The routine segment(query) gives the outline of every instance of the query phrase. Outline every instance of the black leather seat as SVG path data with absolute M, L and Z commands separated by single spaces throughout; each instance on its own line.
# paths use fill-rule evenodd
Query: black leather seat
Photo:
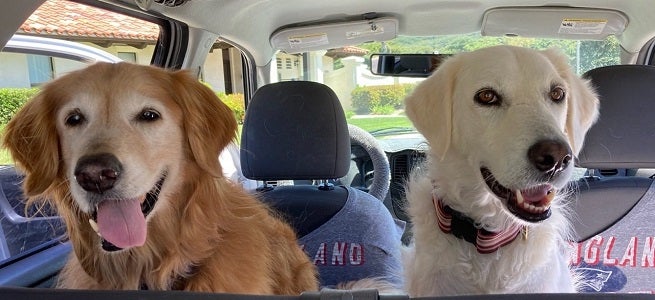
M 586 74 L 596 88 L 600 98 L 600 118 L 588 133 L 576 164 L 588 170 L 589 174 L 578 182 L 578 194 L 573 222 L 577 244 L 572 260 L 573 265 L 585 276 L 582 282 L 583 291 L 594 292 L 638 292 L 655 290 L 655 256 L 652 251 L 655 247 L 655 185 L 653 177 L 636 175 L 645 172 L 655 173 L 655 76 L 655 67 L 640 65 L 618 65 L 593 69 Z
M 295 185 L 266 185 L 258 189 L 261 198 L 282 214 L 295 229 L 302 245 L 309 256 L 319 268 L 322 286 L 333 286 L 338 283 L 368 277 L 379 277 L 400 285 L 400 257 L 399 249 L 403 226 L 394 219 L 381 201 L 371 195 L 350 187 L 331 186 L 325 181 L 346 176 L 350 166 L 350 138 L 344 113 L 336 94 L 328 87 L 319 83 L 300 81 L 291 81 L 266 85 L 257 90 L 249 104 L 244 122 L 241 143 L 241 166 L 244 177 L 265 182 L 291 180 Z
M 243 175 L 250 179 L 263 181 L 336 179 L 347 174 L 350 161 L 350 142 L 344 113 L 333 91 L 326 86 L 312 82 L 300 82 L 296 81 L 272 84 L 261 87 L 250 102 L 244 123 L 241 142 L 241 162 Z M 321 189 L 313 185 L 272 187 L 263 194 L 272 206 L 285 213 L 300 237 L 314 230 L 338 212 L 345 202 L 348 193 L 343 189 Z M 292 217 L 302 215 L 302 218 Z
M 577 161 L 578 166 L 589 169 L 589 174 L 579 186 L 581 194 L 576 209 L 578 220 L 575 224 L 578 240 L 585 240 L 610 226 L 625 215 L 642 198 L 653 182 L 653 178 L 634 176 L 640 168 L 655 169 L 655 73 L 655 67 L 640 65 L 617 65 L 592 69 L 584 75 L 591 80 L 599 95 L 600 101 L 600 116 L 597 122 L 589 131 Z

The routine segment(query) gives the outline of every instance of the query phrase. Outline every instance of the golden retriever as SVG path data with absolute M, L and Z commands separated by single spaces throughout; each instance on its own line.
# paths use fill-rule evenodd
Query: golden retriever
M 431 146 L 425 164 L 411 176 L 407 185 L 408 210 L 413 225 L 414 243 L 404 252 L 406 289 L 412 297 L 426 296 L 497 293 L 575 292 L 576 280 L 567 265 L 567 240 L 570 229 L 564 200 L 566 187 L 574 168 L 573 159 L 580 149 L 587 131 L 597 118 L 598 100 L 589 83 L 574 74 L 568 64 L 568 58 L 555 50 L 539 51 L 509 46 L 497 46 L 457 55 L 447 60 L 435 73 L 420 84 L 406 99 L 406 114 Z
M 133 289 L 206 291 L 231 293 L 296 295 L 304 291 L 317 289 L 316 269 L 298 245 L 293 230 L 273 215 L 266 206 L 223 177 L 218 159 L 220 150 L 235 138 L 237 125 L 233 114 L 210 90 L 185 71 L 172 72 L 152 67 L 121 63 L 117 64 L 99 63 L 82 70 L 73 72 L 48 84 L 16 114 L 7 127 L 3 145 L 9 149 L 17 164 L 25 172 L 24 191 L 31 201 L 42 199 L 53 201 L 64 220 L 74 252 L 59 276 L 58 287 L 81 289 Z

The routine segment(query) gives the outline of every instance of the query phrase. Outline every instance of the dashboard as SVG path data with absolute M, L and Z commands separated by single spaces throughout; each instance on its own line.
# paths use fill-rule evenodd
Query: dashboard
M 404 192 L 406 182 L 412 170 L 419 165 L 425 160 L 427 151 L 429 147 L 423 136 L 414 132 L 405 134 L 376 137 L 381 147 L 384 151 L 388 159 L 390 165 L 391 179 L 389 193 L 385 202 L 392 213 L 395 217 L 404 221 L 409 222 L 409 218 L 405 212 L 406 202 Z M 366 190 L 372 183 L 374 172 L 372 161 L 365 150 L 361 146 L 355 145 L 351 145 L 351 152 L 353 162 L 349 176 L 351 177 L 350 184 L 361 189 Z

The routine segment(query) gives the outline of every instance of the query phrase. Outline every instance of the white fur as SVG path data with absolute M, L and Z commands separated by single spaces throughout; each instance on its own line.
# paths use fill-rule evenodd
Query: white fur
M 570 229 L 564 202 L 567 184 L 573 169 L 573 162 L 550 182 L 559 192 L 551 207 L 552 217 L 538 223 L 530 223 L 517 218 L 507 210 L 504 202 L 489 191 L 480 173 L 480 166 L 488 167 L 500 183 L 511 189 L 521 189 L 540 183 L 527 155 L 528 148 L 539 140 L 552 139 L 568 143 L 574 154 L 579 152 L 586 133 L 597 117 L 598 100 L 587 81 L 581 79 L 572 72 L 565 56 L 554 50 L 539 51 L 509 46 L 499 46 L 457 55 L 447 61 L 429 78 L 419 85 L 406 100 L 407 115 L 428 141 L 431 147 L 426 163 L 412 174 L 407 187 L 408 210 L 413 224 L 414 245 L 404 251 L 406 290 L 411 297 L 448 295 L 502 293 L 575 292 L 575 280 L 567 265 L 567 240 Z M 434 194 L 448 205 L 472 218 L 486 229 L 493 231 L 501 230 L 513 223 L 519 223 L 529 228 L 527 239 L 520 236 L 513 242 L 490 254 L 478 254 L 474 245 L 439 230 L 432 200 Z M 492 88 L 502 96 L 502 104 L 498 106 L 483 106 L 473 100 L 475 95 L 481 88 Z M 554 103 L 549 97 L 552 86 L 561 86 L 566 92 L 566 102 Z

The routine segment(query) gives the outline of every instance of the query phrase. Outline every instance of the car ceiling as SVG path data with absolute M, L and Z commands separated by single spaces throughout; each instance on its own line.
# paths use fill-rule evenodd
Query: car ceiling
M 513 0 L 468 1 L 444 0 L 377 0 L 363 1 L 341 0 L 319 1 L 295 0 L 191 0 L 177 7 L 169 7 L 155 3 L 149 6 L 149 11 L 185 22 L 191 27 L 202 28 L 238 45 L 249 52 L 259 67 L 268 63 L 277 49 L 272 48 L 268 38 L 278 29 L 305 23 L 324 22 L 335 22 L 360 18 L 364 14 L 374 12 L 381 16 L 391 16 L 398 19 L 398 34 L 418 36 L 480 32 L 484 13 L 491 9 L 501 7 L 539 7 L 543 6 L 564 7 L 599 8 L 619 11 L 627 17 L 628 23 L 624 33 L 617 37 L 623 46 L 623 57 L 633 58 L 651 38 L 655 37 L 655 19 L 652 13 L 652 0 L 570 0 L 565 2 L 532 0 L 517 1 Z M 99 0 L 97 1 L 120 3 L 138 9 L 135 2 L 147 2 L 152 0 Z M 526 18 L 526 26 L 530 26 L 529 22 L 530 18 Z
M 518 1 L 512 0 L 473 1 L 435 0 L 381 0 L 363 1 L 341 0 L 319 1 L 294 0 L 192 0 L 186 4 L 172 8 L 154 4 L 151 9 L 168 16 L 184 21 L 192 27 L 204 28 L 242 46 L 249 51 L 259 66 L 267 63 L 275 51 L 269 42 L 269 38 L 277 29 L 300 23 L 334 21 L 356 18 L 366 13 L 374 12 L 384 16 L 395 16 L 399 22 L 399 35 L 431 35 L 480 32 L 484 12 L 492 8 L 518 6 L 553 6 L 599 8 L 621 11 L 628 19 L 628 25 L 624 33 L 619 38 L 625 51 L 624 55 L 638 52 L 648 40 L 655 36 L 655 19 L 652 14 L 652 0 L 581 0 L 564 2 L 531 0 Z M 120 0 L 130 4 L 135 0 Z

